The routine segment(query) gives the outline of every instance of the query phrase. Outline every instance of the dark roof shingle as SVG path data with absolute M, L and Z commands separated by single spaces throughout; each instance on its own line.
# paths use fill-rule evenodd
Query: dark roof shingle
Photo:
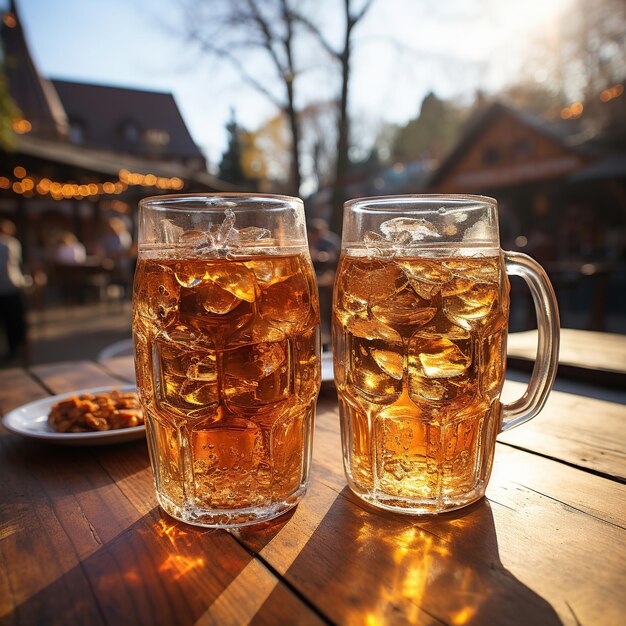
M 88 146 L 120 152 L 163 158 L 205 159 L 191 137 L 172 94 L 163 92 L 158 92 L 53 79 L 53 83 L 62 102 L 70 122 L 79 122 L 84 132 L 84 143 Z M 141 135 L 151 130 L 165 132 L 168 136 L 168 142 L 159 149 L 145 141 L 145 134 L 141 140 L 135 142 L 128 139 L 123 131 L 124 125 L 132 122 L 138 129 Z

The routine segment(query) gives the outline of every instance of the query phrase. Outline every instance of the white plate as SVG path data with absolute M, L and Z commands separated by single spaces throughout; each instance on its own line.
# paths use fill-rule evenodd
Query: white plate
M 140 426 L 116 430 L 78 433 L 59 433 L 52 430 L 47 423 L 48 415 L 53 405 L 60 400 L 85 393 L 95 393 L 106 392 L 116 389 L 124 392 L 129 391 L 136 391 L 135 385 L 129 386 L 112 386 L 79 390 L 48 397 L 19 407 L 6 414 L 2 419 L 4 426 L 12 432 L 28 437 L 65 445 L 105 445 L 121 443 L 145 438 L 145 426 Z

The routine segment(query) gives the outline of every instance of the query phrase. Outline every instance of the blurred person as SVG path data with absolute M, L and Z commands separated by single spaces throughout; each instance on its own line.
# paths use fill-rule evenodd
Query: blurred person
M 322 340 L 323 345 L 330 344 L 330 335 L 332 308 L 332 293 L 335 273 L 341 248 L 341 240 L 338 235 L 329 230 L 327 222 L 321 218 L 312 220 L 308 229 L 308 239 L 310 252 L 317 279 L 320 305 Z
M 68 265 L 80 265 L 85 263 L 86 259 L 86 251 L 85 247 L 77 238 L 73 233 L 68 231 L 63 233 L 54 251 L 54 260 L 58 263 Z
M 132 236 L 128 229 L 124 220 L 119 217 L 112 217 L 107 221 L 105 232 L 102 241 L 103 254 L 107 258 L 116 261 L 120 259 L 127 258 L 132 247 Z
M 16 229 L 14 224 L 9 220 L 0 220 L 0 320 L 6 336 L 9 352 L 9 360 L 15 359 L 20 351 L 24 349 L 26 341 L 26 332 L 25 309 L 23 290 L 26 285 L 26 280 L 21 268 L 22 258 L 22 246 L 15 236 Z
M 314 265 L 324 266 L 329 265 L 332 267 L 336 266 L 341 247 L 341 238 L 330 230 L 326 221 L 318 218 L 313 220 L 309 226 L 308 235 L 310 252 Z
M 526 253 L 542 264 L 546 264 L 556 260 L 558 256 L 557 244 L 554 237 L 552 237 L 537 225 L 533 225 L 530 230 L 527 240 L 527 244 Z
M 111 217 L 107 222 L 104 234 L 101 241 L 101 247 L 104 258 L 113 264 L 113 271 L 112 282 L 120 286 L 123 290 L 124 296 L 130 292 L 130 286 L 132 282 L 133 262 L 133 255 L 136 255 L 132 236 L 125 221 L 119 217 Z

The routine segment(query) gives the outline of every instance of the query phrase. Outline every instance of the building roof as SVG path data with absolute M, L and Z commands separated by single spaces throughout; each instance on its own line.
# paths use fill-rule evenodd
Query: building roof
M 626 179 L 626 155 L 622 154 L 612 154 L 590 165 L 582 170 L 571 176 L 571 180 L 575 182 L 582 182 L 592 180 L 602 180 L 620 178 Z
M 142 155 L 151 158 L 168 158 L 199 159 L 200 168 L 205 166 L 204 157 L 190 135 L 172 94 L 168 93 L 53 79 L 53 83 L 64 107 L 71 124 L 79 124 L 84 145 L 118 152 Z
M 207 188 L 222 191 L 241 191 L 241 189 L 217 178 L 206 171 L 191 171 L 189 167 L 182 163 L 173 161 L 161 161 L 149 160 L 133 155 L 121 155 L 115 152 L 94 149 L 65 142 L 46 140 L 29 134 L 16 137 L 16 153 L 76 168 L 103 175 L 118 175 L 121 169 L 145 174 L 151 173 L 157 176 L 180 177 L 186 182 L 189 191 L 193 191 L 194 183 L 203 188 L 198 190 L 202 191 Z
M 531 115 L 512 108 L 499 102 L 495 102 L 474 114 L 467 124 L 464 132 L 456 144 L 428 180 L 426 186 L 432 188 L 441 182 L 464 157 L 470 147 L 474 145 L 490 126 L 502 115 L 509 115 L 522 124 L 530 128 L 561 146 L 565 151 L 578 154 L 582 156 L 587 156 L 586 152 L 580 146 L 572 145 L 569 140 L 572 136 L 562 125 L 542 121 Z
M 15 2 L 11 1 L 4 20 L 0 24 L 0 39 L 2 44 L 3 70 L 7 77 L 10 92 L 21 114 L 32 124 L 32 132 L 41 136 L 54 137 L 65 137 L 68 131 L 67 118 L 60 100 L 52 84 L 38 72 L 28 47 Z

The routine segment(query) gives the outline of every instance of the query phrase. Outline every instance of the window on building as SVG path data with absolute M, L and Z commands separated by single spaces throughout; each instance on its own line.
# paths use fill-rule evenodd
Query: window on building
M 69 137 L 71 142 L 75 144 L 83 144 L 85 141 L 85 131 L 84 124 L 77 120 L 70 120 L 69 127 Z
M 492 146 L 486 148 L 483 152 L 482 159 L 483 163 L 488 164 L 495 164 L 501 161 L 501 154 L 499 148 Z
M 170 140 L 170 136 L 168 132 L 163 130 L 155 129 L 147 129 L 144 134 L 145 141 L 150 145 L 156 147 L 163 147 L 167 145 Z
M 516 142 L 514 146 L 514 152 L 516 156 L 529 156 L 533 154 L 534 150 L 534 145 L 531 141 L 527 139 L 523 139 Z
M 128 120 L 122 124 L 121 133 L 123 137 L 127 142 L 132 143 L 138 143 L 140 139 L 141 135 L 141 131 L 139 126 L 136 122 L 132 120 Z

